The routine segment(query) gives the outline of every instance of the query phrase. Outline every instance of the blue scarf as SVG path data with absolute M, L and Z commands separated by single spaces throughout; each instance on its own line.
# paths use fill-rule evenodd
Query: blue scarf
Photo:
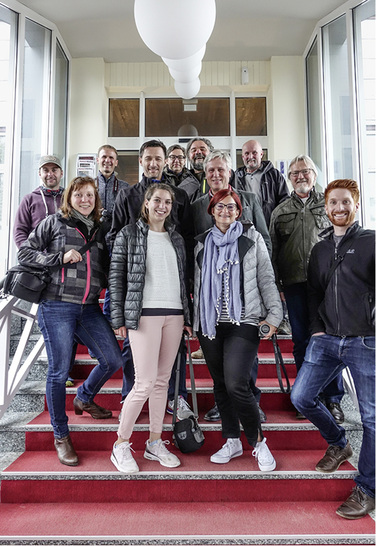
M 216 226 L 212 228 L 205 241 L 203 260 L 200 299 L 200 317 L 202 334 L 214 340 L 216 333 L 216 328 L 223 308 L 222 287 L 224 283 L 224 296 L 231 322 L 240 324 L 241 312 L 240 279 L 240 270 L 238 246 L 238 238 L 243 234 L 243 225 L 238 221 L 234 221 L 226 232 L 222 233 Z

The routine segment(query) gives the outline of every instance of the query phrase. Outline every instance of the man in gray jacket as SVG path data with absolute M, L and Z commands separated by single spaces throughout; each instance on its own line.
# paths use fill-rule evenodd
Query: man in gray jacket
M 272 261 L 275 273 L 277 286 L 280 292 L 281 300 L 286 301 L 292 332 L 292 338 L 294 345 L 293 352 L 296 366 L 298 371 L 302 367 L 307 346 L 310 338 L 307 281 L 307 272 L 310 255 L 313 247 L 319 240 L 319 234 L 331 224 L 325 212 L 325 204 L 324 195 L 315 191 L 315 184 L 317 177 L 317 169 L 311 158 L 302 154 L 294 158 L 290 163 L 288 171 L 288 176 L 294 188 L 290 197 L 276 207 L 271 215 L 270 232 L 272 243 Z M 320 396 L 338 423 L 343 423 L 344 415 L 340 406 L 340 402 L 344 393 L 343 389 L 342 376 L 338 375 L 326 388 Z M 297 418 L 303 418 L 301 414 L 297 411 Z

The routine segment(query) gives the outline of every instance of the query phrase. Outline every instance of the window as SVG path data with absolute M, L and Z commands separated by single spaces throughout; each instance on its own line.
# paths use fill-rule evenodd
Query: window
M 0 4 L 0 247 L 5 250 L 8 246 L 10 215 L 11 183 L 12 179 L 11 168 L 12 163 L 11 159 L 12 147 L 13 143 L 12 138 L 12 132 L 14 124 L 14 99 L 16 68 L 17 29 L 18 17 L 16 13 Z M 2 251 L 0 261 L 0 276 L 3 276 L 7 268 L 7 253 Z
M 353 158 L 351 116 L 351 107 L 349 87 L 349 72 L 348 45 L 346 29 L 346 16 L 344 15 L 323 27 L 323 47 L 325 108 L 326 112 L 327 148 L 329 166 L 328 175 L 330 180 L 341 178 L 353 178 Z
M 39 184 L 38 169 L 39 157 L 48 151 L 48 124 L 50 81 L 50 71 L 51 31 L 44 27 L 26 18 L 25 35 L 25 47 L 22 113 L 20 176 L 19 198 L 33 190 Z
M 67 123 L 67 110 L 68 88 L 68 60 L 58 41 L 57 40 L 56 47 L 55 82 L 54 118 L 54 128 L 53 153 L 59 157 L 64 165 L 65 162 L 66 145 Z
M 109 104 L 109 137 L 139 137 L 139 99 L 110 99 Z
M 235 98 L 236 112 L 236 132 L 237 136 L 247 136 L 251 135 L 256 136 L 267 136 L 267 130 L 266 103 L 266 97 L 258 97 L 254 98 Z
M 361 150 L 360 161 L 361 176 L 362 204 L 363 217 L 365 226 L 374 229 L 376 225 L 376 163 L 375 159 L 376 137 L 375 84 L 375 37 L 376 33 L 375 4 L 370 0 L 355 9 L 353 13 L 354 19 L 355 45 L 355 52 L 358 92 L 358 116 L 359 138 Z
M 316 38 L 311 48 L 306 59 L 307 89 L 307 106 L 308 128 L 308 143 L 309 155 L 312 159 L 318 168 L 319 173 L 323 171 L 322 150 L 322 122 L 320 114 L 319 79 L 318 48 Z M 317 187 L 321 192 L 323 187 L 319 185 L 322 178 L 319 174 Z

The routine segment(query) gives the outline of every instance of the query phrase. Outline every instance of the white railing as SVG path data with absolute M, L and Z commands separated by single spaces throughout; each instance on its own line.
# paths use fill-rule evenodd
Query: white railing
M 36 319 L 38 304 L 32 304 L 30 310 L 23 309 L 21 305 L 25 306 L 25 302 L 13 296 L 9 296 L 0 300 L 0 418 L 3 416 L 28 374 L 31 367 L 38 358 L 44 347 L 44 340 L 41 334 L 39 338 L 29 355 L 26 356 L 26 349 L 30 339 Z M 16 315 L 26 320 L 15 354 L 10 363 L 10 341 L 12 317 Z

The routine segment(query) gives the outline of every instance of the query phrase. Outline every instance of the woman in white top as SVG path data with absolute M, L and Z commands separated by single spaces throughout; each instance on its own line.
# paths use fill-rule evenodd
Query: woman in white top
M 134 224 L 124 227 L 117 235 L 113 249 L 110 269 L 109 286 L 111 297 L 111 317 L 115 333 L 125 337 L 128 333 L 135 366 L 135 382 L 133 388 L 124 401 L 117 438 L 110 459 L 119 471 L 130 473 L 138 472 L 139 468 L 132 455 L 130 439 L 134 425 L 147 399 L 149 407 L 150 433 L 144 454 L 146 459 L 159 461 L 162 466 L 175 467 L 181 465 L 178 457 L 167 450 L 168 441 L 162 441 L 161 436 L 166 405 L 169 380 L 184 328 L 191 334 L 189 311 L 189 299 L 185 275 L 186 265 L 185 242 L 168 220 L 175 194 L 173 188 L 163 183 L 150 185 L 145 194 L 140 219 Z

